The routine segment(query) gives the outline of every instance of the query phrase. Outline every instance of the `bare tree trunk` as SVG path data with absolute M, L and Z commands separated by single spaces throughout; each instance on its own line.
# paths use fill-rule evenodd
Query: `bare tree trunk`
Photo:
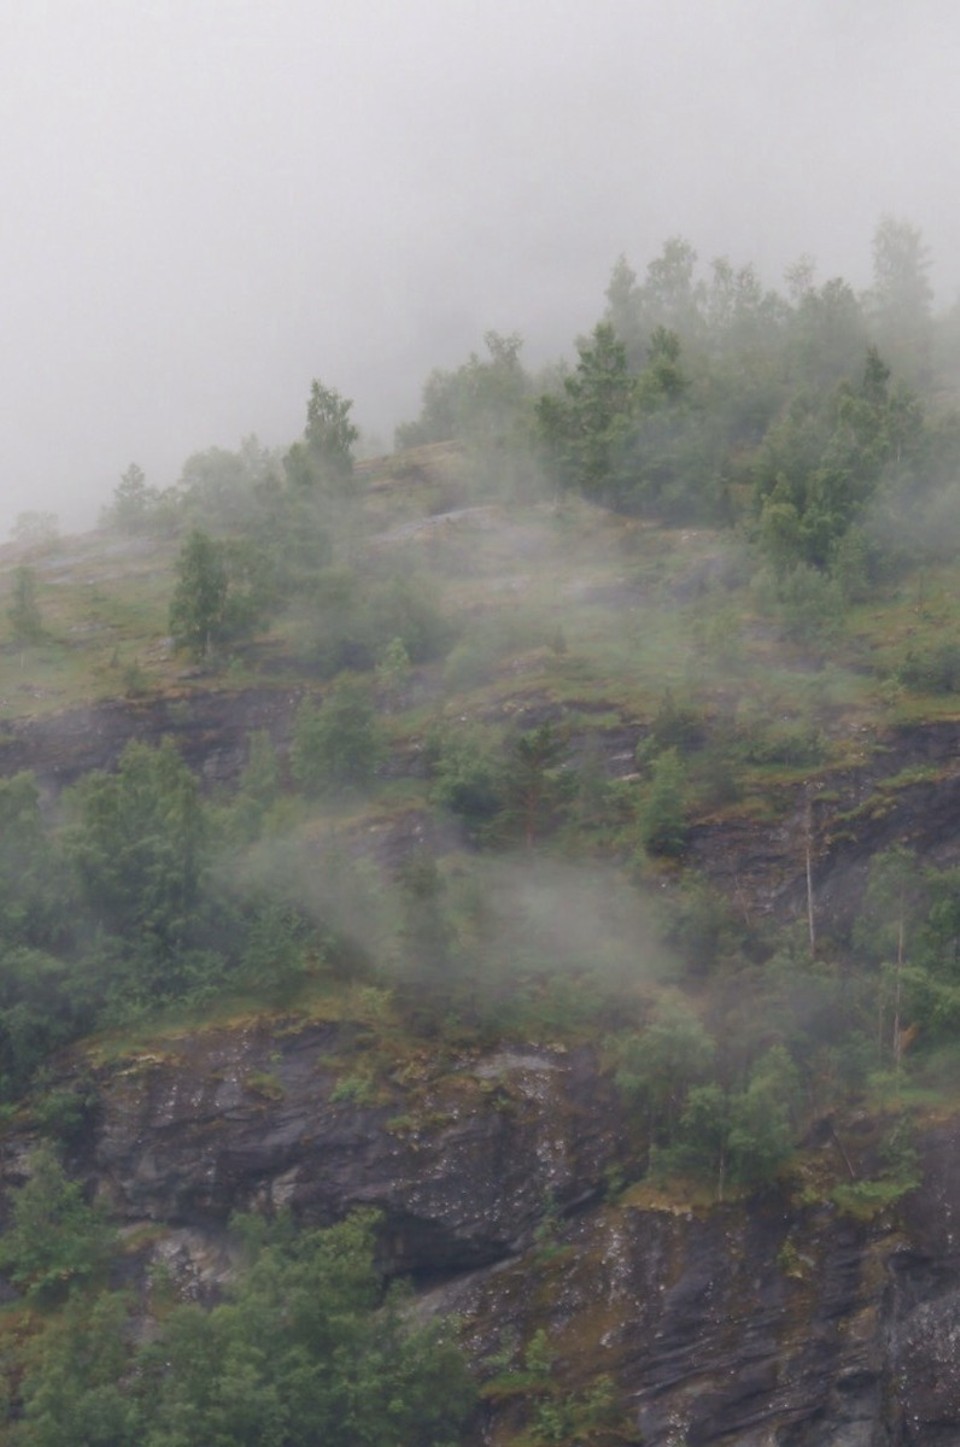
M 902 1060 L 901 1002 L 902 992 L 902 973 L 904 960 L 905 938 L 905 915 L 904 892 L 901 887 L 899 902 L 898 935 L 894 1001 L 893 1038 L 893 1054 L 895 1069 L 899 1072 Z
M 851 1180 L 856 1180 L 856 1174 L 848 1154 L 845 1149 L 832 1123 L 829 1128 L 831 1137 L 843 1161 Z
M 813 851 L 813 815 L 812 800 L 808 792 L 806 801 L 804 821 L 805 827 L 805 860 L 808 932 L 811 958 L 816 955 L 816 930 L 812 867 Z

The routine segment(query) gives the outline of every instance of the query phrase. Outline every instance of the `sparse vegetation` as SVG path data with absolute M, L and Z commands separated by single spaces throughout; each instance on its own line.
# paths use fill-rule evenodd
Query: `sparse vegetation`
M 837 1152 L 845 1170 L 818 1182 L 819 1197 L 862 1219 L 893 1207 L 915 1182 L 909 1090 L 956 1092 L 960 886 L 953 857 L 916 820 L 955 768 L 941 739 L 917 762 L 895 727 L 934 721 L 958 729 L 957 566 L 925 525 L 903 522 L 905 498 L 927 522 L 955 510 L 960 428 L 917 360 L 918 336 L 902 332 L 889 255 L 910 238 L 886 227 L 870 306 L 840 282 L 775 298 L 721 264 L 698 282 L 693 249 L 674 238 L 641 280 L 622 262 L 574 368 L 539 385 L 522 367 L 520 337 L 487 336 L 488 355 L 428 379 L 420 417 L 399 434 L 417 450 L 376 464 L 356 463 L 350 401 L 314 381 L 304 434 L 280 459 L 249 439 L 236 454 L 213 449 L 187 459 L 179 487 L 157 494 L 133 465 L 115 492 L 106 551 L 24 527 L 3 573 L 9 640 L 0 662 L 0 704 L 13 766 L 0 784 L 0 1096 L 69 1151 L 93 1118 L 79 1095 L 50 1084 L 51 1061 L 98 1030 L 154 1030 L 172 1009 L 195 1024 L 235 1005 L 277 1019 L 320 1008 L 358 1030 L 356 1055 L 339 1062 L 331 1109 L 386 1108 L 392 1081 L 430 1053 L 476 1052 L 496 1041 L 599 1046 L 632 1122 L 617 1182 L 708 1202 L 788 1185 L 810 1131 L 849 1112 L 903 1106 L 885 1151 Z M 6 1236 L 6 1273 L 26 1298 L 65 1313 L 18 1357 L 10 1442 L 44 1443 L 65 1401 L 125 1442 L 151 1402 L 150 1442 L 188 1440 L 241 1441 L 228 1409 L 239 1382 L 253 1382 L 264 1440 L 288 1441 L 282 1385 L 303 1342 L 287 1337 L 270 1292 L 328 1257 L 330 1236 L 261 1242 L 246 1286 L 210 1312 L 178 1310 L 157 1348 L 133 1348 L 120 1298 L 95 1298 L 111 1251 L 100 1215 L 45 1146 Z M 534 1335 L 510 1388 L 526 1395 L 519 1442 L 631 1441 L 613 1385 L 570 1391 L 554 1375 L 546 1339 Z M 437 1334 L 409 1334 L 371 1276 L 367 1227 L 335 1238 L 364 1281 L 357 1342 L 422 1375 L 428 1339 L 453 1373 L 443 1409 L 418 1385 L 410 1408 L 433 1425 L 406 1438 L 446 1444 L 470 1399 Z M 93 766 L 33 776 L 19 768 L 36 717 L 123 694 L 109 715 L 150 722 L 151 743 L 110 736 Z M 870 824 L 844 899 L 821 889 L 854 830 Z M 264 1112 L 284 1102 L 284 1075 L 272 1068 L 247 1071 L 243 1090 Z M 83 1310 L 107 1342 L 82 1382 L 79 1325 Z M 267 1381 L 243 1312 L 277 1328 Z M 562 1222 L 551 1217 L 537 1236 L 541 1269 L 556 1268 Z M 340 1441 L 327 1396 L 309 1430 Z M 415 1140 L 414 1108 L 391 1116 L 398 1142 Z M 125 1404 L 115 1383 L 135 1360 L 137 1389 Z M 202 1401 L 191 1351 L 216 1384 Z M 504 1092 L 496 1108 L 512 1120 L 518 1104 Z

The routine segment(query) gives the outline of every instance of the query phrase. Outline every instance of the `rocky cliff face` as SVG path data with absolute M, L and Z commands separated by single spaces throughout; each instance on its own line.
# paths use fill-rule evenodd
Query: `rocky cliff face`
M 495 1376 L 521 1363 L 535 1331 L 544 1331 L 552 1353 L 551 1381 L 571 1397 L 608 1375 L 626 1403 L 629 1429 L 610 1439 L 663 1447 L 893 1447 L 960 1443 L 960 1122 L 940 1123 L 923 1137 L 923 1185 L 897 1208 L 863 1223 L 805 1198 L 794 1181 L 749 1200 L 682 1210 L 640 1188 L 620 1189 L 634 1171 L 631 1122 L 594 1051 L 541 1046 L 434 1056 L 390 1055 L 368 1027 L 290 1017 L 192 1033 L 93 1069 L 96 1103 L 71 1162 L 133 1238 L 149 1238 L 133 1269 L 144 1283 L 149 1258 L 166 1261 L 183 1293 L 212 1299 L 230 1268 L 224 1227 L 231 1210 L 288 1206 L 306 1222 L 328 1222 L 361 1205 L 381 1211 L 383 1264 L 416 1280 L 423 1309 L 457 1313 L 475 1359 L 493 1382 L 476 1426 L 475 1442 L 506 1447 L 525 1409 Z M 960 856 L 955 725 L 907 731 L 830 778 L 814 811 L 814 879 L 823 916 L 842 924 L 874 851 L 903 838 L 941 864 Z M 0 743 L 0 772 L 32 767 L 52 793 L 90 768 L 111 767 L 128 739 L 171 736 L 211 784 L 235 779 L 245 759 L 247 732 L 264 727 L 283 748 L 297 697 L 253 689 L 228 699 L 212 693 L 133 707 L 117 703 L 12 728 Z M 775 824 L 716 821 L 696 829 L 692 848 L 697 865 L 751 910 L 789 917 L 804 906 L 805 788 L 795 786 Z M 26 1129 L 3 1137 L 0 1185 L 21 1182 L 32 1137 Z M 621 729 L 609 735 L 610 772 L 629 771 L 635 741 Z M 829 1134 L 809 1151 L 813 1162 L 836 1151 Z M 60 1082 L 68 1088 L 83 1062 L 73 1062 Z M 919 764 L 930 776 L 903 780 Z
M 810 843 L 818 913 L 825 927 L 848 926 L 862 895 L 869 857 L 895 843 L 907 843 L 923 859 L 941 866 L 960 862 L 960 724 L 944 721 L 892 731 L 881 740 L 865 733 L 852 750 L 857 763 L 812 773 L 807 781 L 783 787 L 775 822 L 736 817 L 700 822 L 691 832 L 688 861 L 744 910 L 788 920 L 806 913 L 806 848 Z M 156 743 L 169 736 L 205 786 L 234 785 L 247 761 L 250 732 L 264 730 L 282 755 L 289 746 L 300 690 L 277 687 L 220 692 L 196 688 L 181 699 L 112 700 L 52 716 L 14 721 L 0 733 L 0 777 L 30 768 L 51 797 L 92 769 L 111 769 L 131 739 Z M 611 778 L 632 774 L 640 728 L 627 723 L 590 732 L 589 740 Z M 504 705 L 501 713 L 528 728 L 549 720 L 563 727 L 563 711 L 523 698 Z M 381 857 L 394 863 L 409 847 L 409 820 L 400 817 L 376 834 Z M 394 755 L 384 769 L 392 776 L 423 775 L 422 753 L 415 748 Z M 587 735 L 569 739 L 571 759 L 583 756 Z
M 46 792 L 55 794 L 92 770 L 111 770 L 131 739 L 157 745 L 166 737 L 172 738 L 188 764 L 208 786 L 234 783 L 246 762 L 249 732 L 265 729 L 276 745 L 287 745 L 299 692 L 281 689 L 253 688 L 230 693 L 196 689 L 182 698 L 113 699 L 51 715 L 14 721 L 4 726 L 0 740 L 0 777 L 30 769 Z
M 748 1200 L 694 1209 L 659 1202 L 642 1188 L 618 1188 L 631 1169 L 631 1124 L 592 1050 L 533 1047 L 391 1060 L 364 1027 L 287 1019 L 249 1023 L 166 1040 L 162 1053 L 136 1054 L 93 1069 L 98 1104 L 72 1161 L 129 1232 L 150 1223 L 148 1257 L 166 1261 L 185 1295 L 214 1295 L 228 1268 L 224 1228 L 230 1210 L 286 1205 L 307 1222 L 328 1222 L 361 1205 L 380 1209 L 385 1265 L 415 1278 L 423 1310 L 458 1313 L 473 1356 L 488 1372 L 521 1362 L 535 1330 L 547 1332 L 555 1389 L 575 1395 L 605 1375 L 618 1384 L 635 1438 L 650 1447 L 739 1444 L 743 1447 L 935 1447 L 960 1440 L 960 1121 L 939 1125 L 924 1136 L 924 1184 L 898 1208 L 863 1224 L 823 1204 L 802 1204 L 795 1182 Z M 516 1397 L 493 1386 L 477 1421 L 475 1442 L 508 1443 L 522 1413 Z M 30 1138 L 23 1132 L 6 1139 L 2 1173 L 8 1187 L 21 1179 Z M 810 1154 L 828 1164 L 835 1147 L 828 1135 Z

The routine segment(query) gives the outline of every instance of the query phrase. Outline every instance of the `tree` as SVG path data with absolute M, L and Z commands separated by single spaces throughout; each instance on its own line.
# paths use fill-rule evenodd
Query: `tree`
M 471 830 L 477 831 L 489 825 L 503 806 L 503 765 L 499 739 L 479 725 L 461 724 L 434 736 L 431 798 L 434 803 L 460 816 Z
M 622 1044 L 615 1079 L 626 1098 L 642 1110 L 651 1154 L 674 1145 L 677 1130 L 694 1089 L 705 1084 L 712 1070 L 716 1053 L 714 1042 L 700 1020 L 690 1008 L 678 1002 L 663 1004 L 646 1030 L 630 1037 Z
M 26 1346 L 22 1390 L 22 1412 L 7 1439 L 19 1447 L 139 1447 L 143 1440 L 139 1408 L 124 1376 L 130 1361 L 129 1300 L 119 1293 L 103 1292 L 92 1303 L 82 1295 L 72 1297 L 61 1312 Z
M 90 773 L 75 786 L 70 799 L 75 821 L 68 837 L 69 854 L 86 904 L 107 929 L 145 946 L 157 945 L 165 959 L 164 974 L 152 984 L 163 994 L 168 986 L 169 956 L 185 946 L 198 905 L 205 850 L 205 822 L 196 782 L 169 738 L 158 748 L 134 741 L 123 751 L 116 774 Z
M 102 1211 L 85 1203 L 81 1187 L 68 1179 L 50 1147 L 42 1146 L 31 1155 L 29 1181 L 14 1195 L 11 1225 L 0 1240 L 0 1266 L 31 1300 L 48 1301 L 64 1296 L 74 1285 L 86 1283 L 105 1266 L 113 1235 Z
M 579 359 L 574 373 L 564 379 L 562 395 L 544 394 L 535 406 L 542 437 L 563 485 L 580 487 L 588 495 L 601 498 L 616 484 L 631 420 L 635 413 L 635 380 L 629 371 L 625 346 L 610 322 L 600 322 L 590 337 L 577 342 Z
M 794 1137 L 794 1119 L 800 1096 L 800 1084 L 797 1070 L 787 1050 L 781 1044 L 768 1049 L 754 1064 L 746 1090 L 732 1098 L 731 1122 L 728 1144 L 732 1176 L 743 1184 L 754 1185 L 771 1178 L 790 1154 Z
M 641 288 L 641 304 L 651 318 L 653 325 L 669 328 L 689 337 L 699 326 L 702 289 L 694 280 L 697 252 L 683 237 L 675 236 L 665 241 L 660 255 L 648 264 L 646 279 Z
M 160 494 L 156 488 L 147 485 L 144 471 L 135 463 L 131 463 L 122 475 L 119 483 L 114 490 L 112 506 L 103 519 L 124 533 L 135 534 L 149 530 L 160 501 Z
M 873 287 L 869 297 L 870 307 L 881 347 L 915 380 L 923 380 L 929 371 L 932 334 L 931 321 L 932 290 L 929 280 L 930 255 L 919 230 L 903 220 L 888 214 L 881 218 L 873 237 Z
M 465 1363 L 444 1322 L 413 1323 L 401 1287 L 385 1289 L 374 1263 L 374 1220 L 367 1214 L 323 1230 L 296 1231 L 286 1218 L 270 1226 L 252 1217 L 237 1221 L 248 1259 L 219 1304 L 209 1311 L 193 1304 L 176 1307 L 140 1342 L 130 1330 L 128 1301 L 118 1293 L 103 1293 L 92 1302 L 69 1303 L 62 1318 L 46 1325 L 27 1346 L 21 1393 L 8 1439 L 24 1447 L 304 1447 L 449 1447 L 461 1439 L 476 1396 Z
M 266 817 L 278 798 L 280 785 L 280 764 L 268 730 L 255 730 L 248 737 L 248 760 L 240 777 L 238 788 L 227 817 L 227 827 L 232 837 L 241 843 L 253 842 L 261 835 Z
M 8 617 L 15 641 L 21 645 L 34 644 L 42 640 L 45 631 L 37 596 L 36 576 L 34 570 L 26 566 L 20 566 L 15 570 L 12 600 L 8 610 Z
M 889 1008 L 891 1016 L 889 1040 L 890 1054 L 895 1067 L 900 1068 L 903 1038 L 903 988 L 911 932 L 924 891 L 924 883 L 914 854 L 903 845 L 894 845 L 871 859 L 862 915 L 856 923 L 854 937 L 858 947 L 871 955 L 883 967 L 878 995 L 878 1039 L 882 1048 L 886 1041 L 886 1015 Z
M 795 307 L 788 324 L 787 361 L 796 380 L 804 387 L 820 391 L 834 387 L 844 378 L 854 373 L 868 343 L 867 328 L 862 305 L 849 285 L 840 278 L 833 278 L 817 289 L 814 285 L 803 285 L 797 292 Z
M 243 440 L 236 452 L 216 446 L 190 455 L 183 464 L 179 484 L 184 512 L 190 521 L 203 528 L 222 533 L 232 528 L 256 526 L 263 518 L 265 496 L 274 478 L 275 464 L 271 455 L 252 434 Z
M 219 540 L 196 528 L 183 544 L 176 565 L 179 580 L 172 597 L 169 612 L 169 628 L 175 644 L 199 661 L 223 643 L 248 637 L 274 606 L 281 590 L 271 558 L 265 549 L 250 538 Z
M 640 823 L 640 836 L 643 846 L 650 854 L 677 858 L 686 848 L 688 830 L 686 819 L 686 780 L 683 764 L 676 749 L 671 747 L 659 755 L 652 766 L 650 789 L 642 811 Z
M 295 486 L 309 490 L 317 487 L 330 486 L 342 489 L 351 479 L 353 472 L 353 446 L 359 437 L 359 431 L 348 418 L 354 403 L 335 390 L 325 386 L 315 378 L 311 384 L 303 441 L 294 444 L 284 458 L 284 467 L 289 480 Z
M 636 288 L 637 274 L 630 266 L 625 255 L 621 254 L 615 263 L 605 295 L 608 303 L 605 318 L 613 327 L 619 340 L 625 345 L 628 357 L 635 360 L 642 356 L 644 343 L 641 333 Z
M 39 791 L 33 774 L 22 772 L 0 781 L 0 945 L 18 944 L 49 945 L 64 929 L 63 912 L 65 889 L 60 859 L 45 828 L 41 812 Z
M 500 820 L 508 833 L 519 834 L 526 848 L 531 849 L 541 835 L 555 820 L 564 790 L 561 773 L 566 755 L 566 746 L 550 722 L 546 721 L 537 728 L 520 734 L 511 743 L 502 777 L 503 808 Z
M 12 539 L 20 545 L 36 549 L 47 548 L 57 541 L 59 534 L 59 521 L 56 514 L 44 511 L 26 511 L 18 514 L 11 532 Z
M 769 1049 L 756 1061 L 745 1090 L 725 1090 L 715 1081 L 691 1086 L 677 1130 L 677 1144 L 667 1157 L 667 1164 L 716 1180 L 717 1199 L 723 1201 L 725 1181 L 729 1177 L 743 1186 L 755 1186 L 772 1178 L 791 1152 L 794 1138 L 794 1120 L 800 1096 L 798 1071 L 785 1047 L 778 1045 Z
M 445 906 L 445 883 L 432 853 L 422 847 L 411 852 L 403 862 L 399 875 L 402 917 L 401 932 L 406 982 L 416 991 L 415 1012 L 423 1018 L 424 1009 L 434 1018 L 445 1013 L 451 998 L 450 970 L 453 933 Z
M 380 758 L 382 746 L 376 715 L 368 686 L 353 680 L 345 680 L 331 690 L 318 710 L 306 699 L 301 705 L 296 715 L 290 759 L 294 779 L 305 793 L 316 795 L 353 787 L 365 787 L 370 783 Z
M 222 546 L 205 532 L 195 529 L 184 543 L 176 563 L 176 568 L 179 580 L 172 599 L 169 612 L 169 627 L 176 646 L 186 650 L 197 660 L 202 659 L 223 635 L 226 613 L 228 581 Z
M 902 387 L 890 386 L 890 368 L 874 347 L 868 349 L 859 382 L 843 381 L 828 397 L 799 399 L 765 437 L 755 473 L 755 494 L 761 544 L 781 576 L 800 562 L 823 571 L 831 566 L 846 535 L 863 517 L 871 503 L 904 474 L 908 475 L 922 443 L 923 413 L 915 397 Z
M 417 421 L 399 426 L 396 436 L 397 447 L 412 447 L 434 442 L 455 439 L 481 446 L 499 445 L 507 441 L 516 428 L 530 390 L 530 380 L 520 361 L 522 338 L 516 333 L 505 335 L 489 330 L 484 336 L 488 359 L 472 352 L 466 363 L 452 371 L 434 369 L 423 387 L 421 413 Z

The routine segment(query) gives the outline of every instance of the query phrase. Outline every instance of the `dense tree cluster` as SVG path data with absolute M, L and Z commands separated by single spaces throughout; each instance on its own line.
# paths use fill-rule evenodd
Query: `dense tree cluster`
M 33 1301 L 67 1300 L 62 1314 L 39 1325 L 25 1347 L 25 1365 L 5 1413 L 5 1441 L 25 1447 L 89 1447 L 93 1443 L 185 1447 L 204 1442 L 230 1447 L 269 1442 L 297 1447 L 322 1441 L 334 1447 L 452 1447 L 473 1404 L 473 1390 L 461 1355 L 440 1324 L 416 1327 L 407 1318 L 398 1286 L 386 1292 L 373 1260 L 375 1222 L 368 1214 L 324 1230 L 296 1231 L 290 1222 L 237 1221 L 236 1227 L 246 1246 L 246 1265 L 226 1299 L 211 1310 L 184 1304 L 162 1312 L 147 1339 L 137 1340 L 128 1328 L 132 1302 L 123 1294 L 105 1289 L 104 1268 L 110 1250 L 118 1248 L 103 1214 L 87 1204 L 48 1150 L 35 1155 L 31 1179 L 15 1199 L 13 1225 L 2 1241 L 4 1266 Z

